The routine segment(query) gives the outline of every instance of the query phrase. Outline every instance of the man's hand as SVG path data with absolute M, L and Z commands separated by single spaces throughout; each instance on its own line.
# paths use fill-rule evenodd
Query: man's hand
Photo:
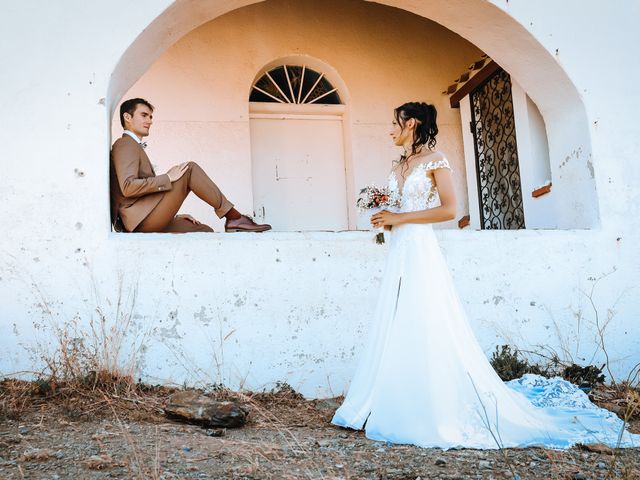
M 190 215 L 188 214 L 178 214 L 180 215 L 176 215 L 176 218 L 183 218 L 197 225 L 201 224 L 201 223 Z
M 167 174 L 169 178 L 172 183 L 180 179 L 188 169 L 188 162 L 186 162 L 172 167 L 168 170 Z

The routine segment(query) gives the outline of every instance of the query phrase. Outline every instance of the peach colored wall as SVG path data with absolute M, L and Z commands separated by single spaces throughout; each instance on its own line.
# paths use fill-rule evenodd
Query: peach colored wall
M 462 38 L 434 22 L 402 10 L 376 4 L 356 1 L 330 0 L 319 9 L 317 2 L 276 0 L 248 6 L 222 16 L 189 33 L 170 48 L 127 93 L 124 98 L 141 96 L 156 105 L 155 120 L 149 139 L 148 153 L 162 171 L 173 164 L 193 159 L 201 164 L 242 211 L 251 212 L 253 205 L 251 190 L 251 165 L 248 108 L 248 96 L 255 77 L 263 66 L 278 58 L 297 55 L 314 57 L 334 68 L 348 89 L 346 128 L 347 151 L 351 150 L 353 171 L 351 188 L 356 191 L 372 181 L 383 182 L 393 159 L 399 154 L 388 138 L 393 108 L 406 101 L 420 100 L 435 104 L 439 113 L 438 147 L 448 155 L 455 169 L 459 208 L 458 218 L 468 213 L 459 111 L 450 107 L 442 90 L 481 55 L 481 51 Z M 209 209 L 192 195 L 182 208 L 220 231 L 221 224 Z M 116 114 L 113 132 L 114 139 L 122 133 Z M 368 228 L 361 218 L 359 228 Z M 457 228 L 455 222 L 449 222 L 448 227 Z

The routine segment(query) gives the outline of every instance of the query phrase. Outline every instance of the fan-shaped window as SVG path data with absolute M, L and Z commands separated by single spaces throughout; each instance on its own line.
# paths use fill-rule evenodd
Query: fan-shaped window
M 320 103 L 325 104 L 342 104 L 336 88 L 325 78 L 324 73 L 319 73 L 305 66 L 287 65 L 282 65 L 267 72 L 253 85 L 249 100 L 253 102 L 260 102 L 306 104 Z

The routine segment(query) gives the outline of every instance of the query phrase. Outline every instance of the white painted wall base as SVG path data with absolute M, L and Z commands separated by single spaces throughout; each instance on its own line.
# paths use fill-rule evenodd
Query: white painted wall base
M 125 346 L 138 345 L 135 374 L 146 381 L 193 384 L 222 383 L 233 388 L 269 389 L 278 381 L 286 381 L 309 398 L 341 394 L 348 385 L 370 326 L 387 247 L 374 244 L 371 232 L 315 233 L 265 233 L 259 234 L 194 234 L 178 237 L 168 234 L 111 234 L 94 244 L 90 252 L 77 238 L 62 249 L 25 244 L 25 250 L 4 261 L 2 279 L 2 312 L 4 322 L 0 325 L 0 374 L 38 371 L 43 365 L 39 357 L 55 341 L 47 325 L 76 319 L 84 333 L 98 306 L 113 320 L 119 295 L 127 307 L 134 291 L 138 291 Z M 579 362 L 601 363 L 603 356 L 595 346 L 594 316 L 586 296 L 594 279 L 616 267 L 616 271 L 597 285 L 594 298 L 602 319 L 611 308 L 614 317 L 606 336 L 614 373 L 621 378 L 637 361 L 637 332 L 635 328 L 635 299 L 632 292 L 620 292 L 620 285 L 635 272 L 632 265 L 618 260 L 626 245 L 603 232 L 575 231 L 553 232 L 529 231 L 506 232 L 462 230 L 438 233 L 471 324 L 488 356 L 497 344 L 509 344 L 530 350 L 550 348 Z M 594 245 L 602 254 L 595 258 L 591 252 Z M 531 255 L 537 255 L 540 260 L 532 263 Z

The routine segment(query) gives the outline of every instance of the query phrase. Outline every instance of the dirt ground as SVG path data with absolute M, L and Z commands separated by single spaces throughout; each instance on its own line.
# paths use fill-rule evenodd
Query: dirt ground
M 250 407 L 249 421 L 244 427 L 217 432 L 168 420 L 160 410 L 167 393 L 152 393 L 145 397 L 126 398 L 117 396 L 101 400 L 89 395 L 66 396 L 64 400 L 47 400 L 31 395 L 22 395 L 20 403 L 0 411 L 0 479 L 101 479 L 105 478 L 166 479 L 433 479 L 578 479 L 640 478 L 640 449 L 589 451 L 576 447 L 564 452 L 536 448 L 487 451 L 429 449 L 371 441 L 360 432 L 341 429 L 330 424 L 331 416 L 341 399 L 305 401 L 293 392 L 243 395 L 241 400 Z M 639 431 L 640 422 L 634 421 L 631 430 Z

